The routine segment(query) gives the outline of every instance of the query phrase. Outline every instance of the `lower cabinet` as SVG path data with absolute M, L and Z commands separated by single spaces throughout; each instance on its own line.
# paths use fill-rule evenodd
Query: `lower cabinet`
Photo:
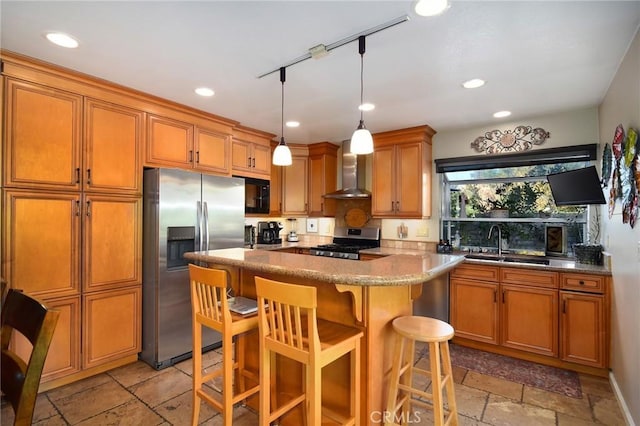
M 608 367 L 609 329 L 609 302 L 608 289 L 611 277 L 582 273 L 562 273 L 547 270 L 504 267 L 464 263 L 452 271 L 450 277 L 450 321 L 455 330 L 456 340 L 481 342 L 482 348 L 516 356 L 523 352 L 544 356 L 535 359 L 541 361 L 548 358 L 550 364 L 570 367 L 577 364 L 604 370 Z
M 81 371 L 80 352 L 80 335 L 81 331 L 80 320 L 80 296 L 48 300 L 42 300 L 47 306 L 60 312 L 59 317 L 42 373 L 41 381 L 46 382 Z M 14 336 L 13 344 L 17 352 L 24 358 L 30 353 L 32 345 L 22 335 Z
M 141 306 L 142 290 L 140 286 L 129 287 L 129 288 L 91 293 L 83 296 L 83 345 L 82 360 L 84 368 L 90 368 L 130 355 L 134 355 L 141 351 Z
M 608 339 L 607 327 L 605 325 L 605 297 L 601 295 L 588 295 L 565 291 L 560 291 L 561 303 L 561 359 L 567 361 L 599 367 L 607 367 L 606 339 Z

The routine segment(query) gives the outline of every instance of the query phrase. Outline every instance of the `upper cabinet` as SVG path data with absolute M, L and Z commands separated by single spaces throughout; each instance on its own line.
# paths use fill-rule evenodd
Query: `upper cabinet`
M 372 213 L 373 217 L 422 218 L 431 216 L 431 180 L 432 160 L 431 145 L 432 137 L 436 132 L 427 125 L 406 129 L 374 134 L 373 172 L 372 181 Z
M 143 137 L 144 112 L 88 98 L 61 90 L 7 78 L 7 124 L 6 129 L 5 186 L 47 189 L 74 190 L 131 194 L 138 194 L 142 191 L 140 147 Z
M 270 141 L 273 136 L 272 134 L 241 126 L 239 126 L 233 129 L 232 156 L 232 167 L 233 175 L 237 175 L 265 179 L 269 179 L 271 171 L 271 154 Z
M 81 186 L 81 172 L 82 96 L 35 84 L 7 78 L 5 98 L 6 122 L 5 120 L 4 185 L 8 187 L 26 187 L 71 190 L 78 190 Z
M 184 120 L 152 114 L 148 114 L 147 129 L 148 134 L 145 155 L 145 165 L 160 167 L 173 167 L 225 176 L 231 176 L 231 126 L 218 125 L 214 122 L 208 123 L 197 118 L 186 116 Z
M 282 216 L 306 216 L 308 213 L 308 149 L 307 145 L 300 145 L 288 144 L 291 150 L 292 156 L 292 165 L 288 166 L 282 168 Z
M 334 216 L 336 209 L 335 199 L 326 199 L 322 196 L 327 193 L 334 192 L 337 188 L 337 152 L 339 147 L 333 144 L 327 142 L 315 143 L 309 146 L 309 175 L 308 212 L 309 216 Z

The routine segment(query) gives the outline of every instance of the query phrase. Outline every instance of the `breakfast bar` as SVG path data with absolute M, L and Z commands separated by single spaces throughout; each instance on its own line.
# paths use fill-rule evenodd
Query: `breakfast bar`
M 366 423 L 374 424 L 384 409 L 393 349 L 393 333 L 391 322 L 395 317 L 412 314 L 412 301 L 421 295 L 423 285 L 428 285 L 431 279 L 446 273 L 464 260 L 463 256 L 424 253 L 413 255 L 392 255 L 369 261 L 359 261 L 319 257 L 268 250 L 256 250 L 235 248 L 187 253 L 185 257 L 191 261 L 200 262 L 214 268 L 224 269 L 229 272 L 231 285 L 235 294 L 255 298 L 255 275 L 286 282 L 317 287 L 318 298 L 317 317 L 359 328 L 364 332 L 361 356 L 362 419 L 366 419 Z M 323 369 L 323 403 L 337 411 L 345 409 L 349 399 L 348 360 L 343 358 Z M 280 359 L 276 367 L 279 392 L 288 393 L 286 389 L 299 389 L 302 375 L 296 373 L 297 366 Z M 253 334 L 243 343 L 245 362 L 250 366 L 258 364 L 258 347 L 257 334 Z M 293 425 L 300 418 L 290 418 Z

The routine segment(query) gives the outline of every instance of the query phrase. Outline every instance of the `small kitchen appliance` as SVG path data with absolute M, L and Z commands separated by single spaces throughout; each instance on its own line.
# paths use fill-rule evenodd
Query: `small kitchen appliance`
M 297 233 L 297 219 L 295 218 L 288 218 L 290 219 L 286 219 L 290 222 L 290 230 L 287 236 L 287 241 L 290 242 L 298 242 L 299 240 Z
M 334 231 L 333 243 L 317 246 L 310 249 L 311 255 L 353 260 L 360 260 L 359 250 L 380 247 L 380 228 L 367 227 L 363 228 L 358 228 L 336 227 Z
M 279 244 L 283 242 L 279 235 L 282 225 L 275 221 L 271 221 L 267 222 L 258 222 L 258 227 L 257 244 Z

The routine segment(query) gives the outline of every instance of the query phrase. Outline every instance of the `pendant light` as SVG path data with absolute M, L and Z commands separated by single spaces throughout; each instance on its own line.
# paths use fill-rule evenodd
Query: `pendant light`
M 280 80 L 282 84 L 281 107 L 281 137 L 280 142 L 275 149 L 273 153 L 272 162 L 275 165 L 284 166 L 288 166 L 292 164 L 292 159 L 291 152 L 289 148 L 286 144 L 284 137 L 284 85 L 286 78 L 286 68 L 281 66 L 280 71 Z
M 373 152 L 373 141 L 371 133 L 366 128 L 364 124 L 362 108 L 360 108 L 360 121 L 358 126 L 351 138 L 350 148 L 352 154 L 369 154 Z M 365 46 L 365 36 L 359 36 L 358 40 L 359 42 L 359 52 L 361 60 L 360 85 L 360 105 L 363 105 L 363 57 L 366 49 Z

